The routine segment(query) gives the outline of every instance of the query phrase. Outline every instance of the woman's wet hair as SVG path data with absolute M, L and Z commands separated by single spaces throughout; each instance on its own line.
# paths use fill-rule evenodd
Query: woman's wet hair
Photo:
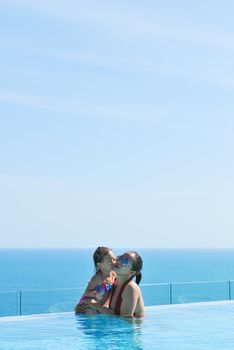
M 143 266 L 143 262 L 141 257 L 137 252 L 133 251 L 130 251 L 132 252 L 128 252 L 133 256 L 132 261 L 132 270 L 137 273 L 135 274 L 136 280 L 136 282 L 139 286 L 142 276 L 142 275 L 141 271 Z
M 110 248 L 106 247 L 98 247 L 95 251 L 93 255 L 94 264 L 96 272 L 99 271 L 98 263 L 102 263 L 105 256 L 109 254 L 108 253 L 112 250 Z

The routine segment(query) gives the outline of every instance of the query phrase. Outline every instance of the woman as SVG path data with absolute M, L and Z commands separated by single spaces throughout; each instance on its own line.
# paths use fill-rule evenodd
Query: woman
M 130 317 L 144 317 L 144 304 L 143 299 L 139 285 L 141 278 L 141 271 L 143 263 L 141 257 L 135 252 L 129 251 L 118 257 L 117 258 L 116 266 L 114 270 L 116 273 L 116 279 L 108 308 L 95 301 L 94 301 L 87 306 L 101 313 L 108 314 L 116 314 L 121 316 Z M 136 276 L 136 283 L 132 280 Z

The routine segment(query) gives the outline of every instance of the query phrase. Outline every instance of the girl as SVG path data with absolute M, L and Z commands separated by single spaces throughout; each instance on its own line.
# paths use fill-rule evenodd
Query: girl
M 84 293 L 79 302 L 76 306 L 74 310 L 76 314 L 81 313 L 85 313 L 89 314 L 98 313 L 98 311 L 92 309 L 88 306 L 91 301 L 94 300 L 102 305 L 106 303 L 108 298 L 110 295 L 111 291 L 115 278 L 115 274 L 112 270 L 114 269 L 115 265 L 116 258 L 112 250 L 106 247 L 98 247 L 93 254 L 93 258 L 96 271 L 95 275 L 91 279 Z M 84 311 L 82 305 L 83 307 L 84 301 L 87 307 Z

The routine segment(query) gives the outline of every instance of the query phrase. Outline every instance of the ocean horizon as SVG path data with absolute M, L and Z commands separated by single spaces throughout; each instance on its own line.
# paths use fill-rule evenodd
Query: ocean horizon
M 83 249 L 69 248 L 64 249 L 58 248 L 24 248 L 18 249 L 0 248 L 0 291 L 32 290 L 43 289 L 85 287 L 94 272 L 92 257 L 93 252 L 96 248 L 81 248 Z M 234 249 L 228 248 L 224 249 L 190 248 L 178 248 L 174 249 L 168 248 L 134 248 L 143 258 L 142 284 L 175 282 L 216 281 L 234 280 Z M 130 248 L 113 248 L 113 251 L 119 254 Z

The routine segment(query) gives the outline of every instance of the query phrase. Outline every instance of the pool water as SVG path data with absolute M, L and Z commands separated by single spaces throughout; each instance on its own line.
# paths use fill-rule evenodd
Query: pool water
M 66 313 L 13 317 L 0 317 L 0 350 L 56 350 L 78 350 L 109 349 L 114 350 L 130 349 L 187 350 L 197 349 L 202 350 L 230 350 L 234 348 L 234 301 L 224 301 L 222 302 L 213 302 L 146 307 L 146 314 L 144 319 L 127 319 L 114 316 L 98 315 L 82 315 L 75 317 L 73 313 Z

